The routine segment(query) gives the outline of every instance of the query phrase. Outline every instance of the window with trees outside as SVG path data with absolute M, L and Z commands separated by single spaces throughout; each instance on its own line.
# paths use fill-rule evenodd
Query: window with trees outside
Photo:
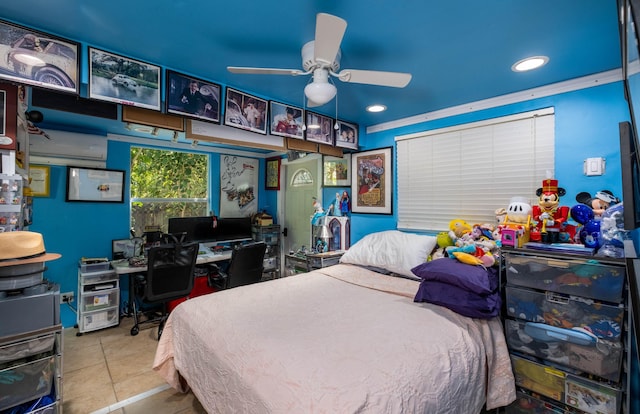
M 136 147 L 131 147 L 130 186 L 131 218 L 131 228 L 137 236 L 141 236 L 146 230 L 159 228 L 161 232 L 167 232 L 167 223 L 169 218 L 178 217 L 203 216 L 207 215 L 209 210 L 208 187 L 209 189 L 208 155 L 188 152 Z

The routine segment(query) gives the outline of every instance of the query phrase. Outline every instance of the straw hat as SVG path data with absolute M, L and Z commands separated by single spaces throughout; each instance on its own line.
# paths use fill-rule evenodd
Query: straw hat
M 54 260 L 62 256 L 56 253 L 46 253 L 42 234 L 28 231 L 15 231 L 13 232 L 6 232 L 0 233 L 0 267 L 20 265 L 32 263 L 36 263 Z

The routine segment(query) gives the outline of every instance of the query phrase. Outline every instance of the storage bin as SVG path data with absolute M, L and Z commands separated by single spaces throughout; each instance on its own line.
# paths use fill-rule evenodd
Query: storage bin
M 99 283 L 104 282 L 114 281 L 118 280 L 118 274 L 113 270 L 109 270 L 105 271 L 95 272 L 81 275 L 81 285 L 90 285 Z
M 110 289 L 108 290 L 100 290 L 93 292 L 83 294 L 83 312 L 89 312 L 114 306 L 118 305 L 118 289 Z
M 35 338 L 19 341 L 6 345 L 0 346 L 0 365 L 9 361 L 30 357 L 43 353 L 52 352 L 55 344 L 55 333 L 51 333 Z
M 4 379 L 0 383 L 0 411 L 47 395 L 51 392 L 51 388 L 54 377 L 55 365 L 55 357 L 51 356 L 34 361 L 25 363 L 0 370 L 0 378 Z
M 505 408 L 505 414 L 529 414 L 533 413 L 538 414 L 564 414 L 566 410 L 557 405 L 524 393 L 520 391 L 516 391 L 516 400 L 511 404 Z
M 583 345 L 562 340 L 557 340 L 558 336 L 548 341 L 542 340 L 540 335 L 536 335 L 535 329 L 543 329 L 547 325 L 506 319 L 505 324 L 505 334 L 509 348 L 526 354 L 541 358 L 590 374 L 596 375 L 611 381 L 618 382 L 620 378 L 624 350 L 621 342 L 615 342 L 600 340 L 590 345 Z M 562 329 L 569 337 L 571 330 Z
M 550 366 L 544 365 L 512 354 L 511 359 L 517 385 L 524 387 L 536 393 L 579 409 L 590 414 L 618 414 L 622 401 L 622 391 L 603 383 L 594 381 L 571 374 Z
M 537 289 L 585 297 L 608 302 L 621 302 L 625 276 L 625 268 L 623 262 L 619 265 L 596 259 L 578 259 L 562 257 L 555 258 L 531 256 L 524 254 L 505 252 L 505 266 L 507 282 L 509 285 L 522 286 Z
M 591 300 L 550 292 L 542 292 L 510 286 L 506 286 L 507 315 L 533 322 L 543 322 L 550 325 L 563 328 L 583 328 L 599 338 L 611 341 L 620 341 L 625 308 L 622 304 L 616 305 L 607 304 Z
M 101 329 L 103 328 L 112 326 L 117 323 L 119 316 L 118 307 L 115 308 L 83 314 L 79 322 L 79 328 L 80 332 L 84 332 Z

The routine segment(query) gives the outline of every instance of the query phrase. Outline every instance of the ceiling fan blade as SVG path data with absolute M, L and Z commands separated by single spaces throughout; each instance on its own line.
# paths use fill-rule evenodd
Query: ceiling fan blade
M 314 47 L 314 61 L 325 63 L 330 66 L 335 59 L 338 52 L 347 26 L 347 22 L 341 18 L 325 13 L 318 13 L 316 20 L 316 27 Z
M 335 75 L 343 82 L 367 84 L 403 88 L 410 82 L 412 75 L 407 73 L 376 71 L 348 69 L 345 69 Z
M 283 75 L 291 75 L 293 76 L 307 74 L 299 69 L 287 69 L 265 68 L 241 67 L 235 67 L 229 66 L 227 68 L 229 72 L 239 74 L 260 74 Z

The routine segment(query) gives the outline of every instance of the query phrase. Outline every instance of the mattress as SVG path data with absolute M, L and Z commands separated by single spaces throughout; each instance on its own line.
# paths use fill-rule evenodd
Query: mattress
M 488 409 L 506 405 L 515 400 L 515 385 L 500 319 L 472 319 L 436 305 L 412 302 L 419 285 L 417 281 L 383 275 L 355 265 L 339 264 L 307 273 L 213 293 L 183 302 L 170 314 L 157 348 L 153 367 L 174 389 L 186 392 L 191 389 L 206 410 L 215 413 L 478 413 L 485 404 Z

